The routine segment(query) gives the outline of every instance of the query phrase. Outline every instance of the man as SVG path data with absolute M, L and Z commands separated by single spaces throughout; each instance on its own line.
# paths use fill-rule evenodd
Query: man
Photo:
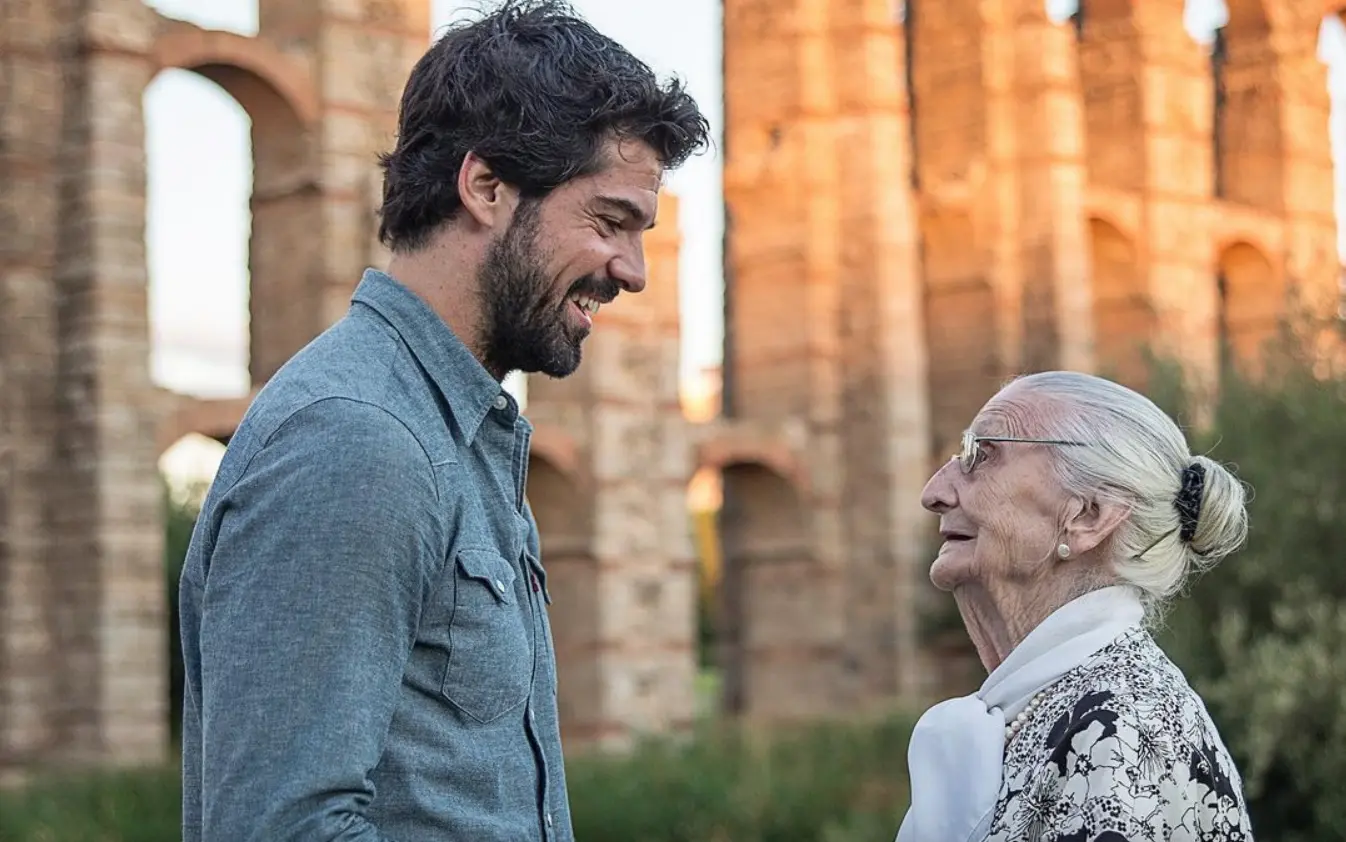
M 572 842 L 555 698 L 555 665 L 545 606 L 549 600 L 536 525 L 523 498 L 530 427 L 499 382 L 513 370 L 565 377 L 576 369 L 597 308 L 645 286 L 642 234 L 654 221 L 662 174 L 707 144 L 707 125 L 692 99 L 676 83 L 660 86 L 647 67 L 555 2 L 520 0 L 443 36 L 415 66 L 403 96 L 396 147 L 382 159 L 385 177 L 380 236 L 394 254 L 387 273 L 366 271 L 345 317 L 292 359 L 261 392 L 232 440 L 197 524 L 181 583 L 182 637 L 187 679 L 184 709 L 184 839 L 188 842 L 376 842 Z

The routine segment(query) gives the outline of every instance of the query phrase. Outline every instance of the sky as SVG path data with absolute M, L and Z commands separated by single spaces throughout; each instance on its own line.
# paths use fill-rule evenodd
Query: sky
M 247 114 L 226 94 L 210 82 L 186 71 L 169 70 L 158 75 L 145 94 L 149 186 L 147 229 L 153 345 L 151 364 L 156 383 L 176 391 L 211 398 L 247 393 L 247 245 L 250 222 L 251 161 Z M 683 78 L 711 121 L 716 146 L 669 176 L 669 189 L 679 196 L 683 246 L 680 267 L 683 331 L 683 378 L 719 363 L 722 337 L 721 252 L 722 223 L 721 154 L 722 109 L 720 0 L 572 0 L 573 6 L 598 27 L 621 42 L 663 75 L 674 73 Z M 166 15 L 251 36 L 257 29 L 256 0 L 152 0 L 151 4 Z M 1319 57 L 1336 69 L 1330 81 L 1335 96 L 1346 90 L 1346 31 L 1338 21 L 1324 29 Z M 1225 20 L 1223 0 L 1190 0 L 1186 27 L 1199 39 Z M 435 0 L 433 24 L 438 28 L 474 5 L 458 0 Z M 1332 133 L 1335 153 L 1346 139 L 1346 109 L 1334 109 Z M 1058 20 L 1071 13 L 1078 0 L 1043 0 Z M 1337 175 L 1339 216 L 1342 209 L 1344 167 Z

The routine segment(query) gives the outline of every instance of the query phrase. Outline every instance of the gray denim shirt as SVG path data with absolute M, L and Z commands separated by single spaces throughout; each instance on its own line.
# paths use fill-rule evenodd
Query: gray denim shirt
M 182 640 L 186 674 L 183 745 L 183 837 L 186 842 L 530 842 L 573 842 L 556 708 L 555 665 L 537 528 L 524 496 L 531 427 L 512 400 L 428 306 L 386 274 L 366 271 L 347 315 L 294 357 L 260 392 L 232 440 L 197 521 L 180 586 Z

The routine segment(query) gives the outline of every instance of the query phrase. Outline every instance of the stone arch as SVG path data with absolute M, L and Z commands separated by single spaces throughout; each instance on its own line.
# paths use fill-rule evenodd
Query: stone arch
M 244 397 L 215 400 L 207 400 L 184 397 L 177 398 L 162 416 L 156 433 L 157 451 L 160 455 L 188 434 L 196 433 L 218 442 L 223 445 L 227 445 L 240 423 L 248 407 L 256 395 L 256 389 L 250 394 Z
M 925 282 L 924 294 L 928 357 L 928 389 L 931 413 L 931 465 L 936 465 L 946 460 L 959 436 L 981 405 L 996 392 L 1002 375 L 997 330 L 995 292 L 988 274 L 989 262 L 978 245 L 972 220 L 966 213 L 933 210 L 922 214 L 920 232 L 922 239 Z
M 1086 143 L 1085 162 L 1089 183 L 1120 189 L 1138 191 L 1144 189 L 1146 176 L 1144 131 L 1146 125 L 1142 90 L 1144 61 L 1140 30 L 1133 16 L 1133 3 L 1128 0 L 1091 0 L 1080 3 L 1078 18 L 1079 33 L 1077 55 L 1082 93 Z
M 968 185 L 985 172 L 988 131 L 988 113 L 983 48 L 985 24 L 980 0 L 908 0 L 905 5 L 906 67 L 914 176 L 919 189 L 938 192 L 944 187 Z
M 1096 357 L 1101 372 L 1133 388 L 1143 388 L 1146 382 L 1145 348 L 1154 336 L 1156 316 L 1135 242 L 1110 223 L 1098 218 L 1090 218 L 1089 237 L 1093 270 L 1093 311 Z
M 736 462 L 722 468 L 723 500 L 718 526 L 722 548 L 723 570 L 719 597 L 718 659 L 723 681 L 723 705 L 726 713 L 761 719 L 791 718 L 819 691 L 808 685 L 823 654 L 816 633 L 824 621 L 810 599 L 816 572 L 809 548 L 806 511 L 797 488 L 783 476 L 760 463 Z
M 1219 329 L 1222 361 L 1225 366 L 1235 366 L 1247 372 L 1256 372 L 1267 343 L 1275 337 L 1284 318 L 1287 301 L 1284 281 L 1265 254 L 1250 243 L 1239 241 L 1225 247 L 1218 255 Z
M 781 438 L 759 429 L 735 430 L 724 424 L 720 429 L 696 443 L 694 461 L 698 469 L 711 469 L 722 474 L 731 465 L 752 464 L 759 465 L 782 478 L 793 487 L 802 491 L 806 481 L 798 456 L 788 443 Z
M 549 612 L 558 670 L 557 705 L 565 737 L 583 742 L 596 737 L 603 724 L 602 684 L 597 654 L 600 642 L 599 570 L 590 540 L 592 515 L 572 474 L 535 449 L 530 455 L 526 491 L 528 504 L 539 530 L 548 591 L 552 598 Z
M 1284 211 L 1284 142 L 1280 61 L 1272 39 L 1273 26 L 1263 0 L 1227 0 L 1228 23 L 1217 32 L 1212 55 L 1215 95 L 1213 128 L 1215 197 L 1275 214 Z
M 214 83 L 238 102 L 250 119 L 253 165 L 252 218 L 249 248 L 249 368 L 252 385 L 262 385 L 287 360 L 326 326 L 319 296 L 323 265 L 322 242 L 308 232 L 323 230 L 321 198 L 318 188 L 318 151 L 314 138 L 322 106 L 315 84 L 307 71 L 267 40 L 207 29 L 176 21 L 164 21 L 149 54 L 156 69 L 190 71 Z
M 220 85 L 244 107 L 255 121 L 271 119 L 288 120 L 292 118 L 305 128 L 314 125 L 320 116 L 321 106 L 317 90 L 305 70 L 268 41 L 225 31 L 209 30 L 183 22 L 172 21 L 165 24 L 152 45 L 150 57 L 156 70 L 174 68 L 197 72 Z

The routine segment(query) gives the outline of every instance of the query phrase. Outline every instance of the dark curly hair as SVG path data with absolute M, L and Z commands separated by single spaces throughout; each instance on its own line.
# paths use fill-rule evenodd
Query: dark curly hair
M 666 169 L 675 169 L 708 144 L 709 125 L 697 105 L 677 78 L 661 84 L 648 66 L 579 17 L 561 0 L 506 0 L 495 11 L 477 20 L 450 26 L 413 68 L 402 96 L 395 149 L 380 156 L 384 177 L 379 240 L 395 252 L 413 251 L 425 245 L 430 235 L 461 208 L 456 177 L 469 150 L 485 161 L 502 181 L 517 187 L 525 201 L 538 200 L 568 180 L 601 170 L 604 143 L 611 138 L 635 138 L 649 145 Z

